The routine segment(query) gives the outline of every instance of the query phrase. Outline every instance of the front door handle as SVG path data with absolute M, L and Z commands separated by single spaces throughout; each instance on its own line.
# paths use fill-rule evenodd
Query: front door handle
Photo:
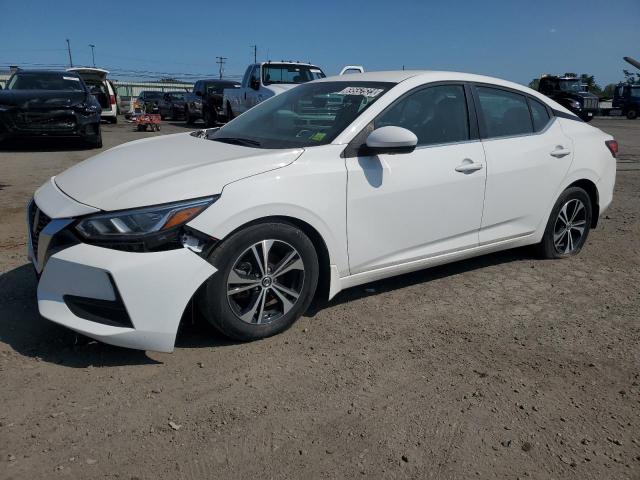
M 469 159 L 465 159 L 462 164 L 456 167 L 455 171 L 463 173 L 471 173 L 482 169 L 484 165 L 480 163 L 476 163 Z
M 567 149 L 560 145 L 558 145 L 551 153 L 550 151 L 550 155 L 557 158 L 561 158 L 571 154 L 571 150 Z

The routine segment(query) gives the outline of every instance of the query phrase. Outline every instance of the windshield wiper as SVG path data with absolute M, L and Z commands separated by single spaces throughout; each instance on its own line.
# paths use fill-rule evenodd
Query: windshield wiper
M 249 139 L 236 137 L 218 137 L 214 138 L 211 138 L 211 140 L 218 141 L 224 143 L 246 146 L 255 147 L 260 147 L 261 143 L 257 141 Z

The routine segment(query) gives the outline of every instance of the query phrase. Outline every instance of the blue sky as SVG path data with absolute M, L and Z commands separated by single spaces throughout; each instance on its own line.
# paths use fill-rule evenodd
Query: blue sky
M 327 74 L 336 73 L 344 64 L 360 64 L 371 70 L 411 68 L 442 69 L 487 74 L 523 83 L 543 73 L 592 73 L 601 85 L 622 80 L 622 68 L 635 69 L 621 60 L 626 55 L 640 59 L 640 0 L 592 1 L 557 0 L 409 1 L 400 0 L 336 1 L 331 0 L 194 2 L 112 0 L 88 2 L 58 0 L 38 1 L 0 0 L 0 66 L 11 64 L 42 64 L 63 66 L 68 62 L 65 39 L 70 38 L 75 64 L 91 64 L 90 43 L 96 44 L 96 65 L 117 71 L 129 70 L 186 74 L 213 74 L 217 72 L 216 55 L 227 56 L 226 74 L 241 74 L 253 57 L 250 45 L 258 44 L 258 59 L 310 61 L 322 67 Z

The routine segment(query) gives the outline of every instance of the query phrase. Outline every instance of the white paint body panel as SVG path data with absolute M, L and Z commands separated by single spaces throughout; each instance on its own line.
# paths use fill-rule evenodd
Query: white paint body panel
M 468 248 L 477 246 L 483 205 L 486 168 L 467 174 L 458 172 L 454 169 L 468 159 L 484 165 L 484 152 L 480 141 L 440 146 L 418 148 L 409 154 L 383 155 L 346 159 L 349 176 L 347 206 L 349 255 L 352 274 L 405 262 L 409 262 L 448 251 Z
M 216 269 L 194 253 L 186 249 L 141 254 L 111 250 L 80 243 L 50 257 L 38 286 L 38 308 L 44 317 L 88 336 L 110 344 L 131 348 L 169 352 L 173 350 L 178 326 L 183 312 L 193 294 L 207 278 L 215 273 Z M 122 328 L 89 321 L 75 316 L 64 302 L 63 295 L 74 295 L 113 301 L 115 294 L 106 274 L 113 278 L 135 328 Z
M 494 251 L 539 242 L 554 202 L 566 187 L 576 181 L 588 180 L 597 186 L 600 213 L 611 203 L 617 163 L 603 143 L 611 137 L 585 123 L 557 117 L 547 130 L 535 135 L 416 148 L 413 153 L 344 159 L 342 154 L 349 142 L 384 109 L 409 90 L 432 82 L 451 81 L 485 82 L 518 90 L 537 98 L 558 111 L 569 114 L 564 108 L 534 91 L 506 81 L 458 72 L 368 72 L 318 81 L 379 81 L 398 82 L 328 145 L 286 150 L 264 150 L 230 145 L 181 134 L 137 141 L 111 149 L 72 168 L 36 192 L 36 204 L 52 218 L 76 217 L 97 211 L 125 209 L 220 194 L 219 200 L 189 223 L 190 227 L 222 240 L 248 223 L 271 217 L 282 217 L 311 226 L 323 240 L 329 255 L 330 297 L 351 286 Z M 186 248 L 156 253 L 129 253 L 80 244 L 54 254 L 44 268 L 38 292 L 40 310 L 44 316 L 87 335 L 116 345 L 167 351 L 173 348 L 177 325 L 187 303 L 205 279 L 216 273 L 216 268 Z M 113 277 L 136 328 L 126 330 L 76 318 L 60 299 L 72 293 L 106 299 L 112 294 L 105 279 L 107 272 Z M 466 173 L 455 170 L 468 159 L 482 165 L 481 169 Z M 571 149 L 571 155 L 556 159 L 548 153 L 559 144 Z

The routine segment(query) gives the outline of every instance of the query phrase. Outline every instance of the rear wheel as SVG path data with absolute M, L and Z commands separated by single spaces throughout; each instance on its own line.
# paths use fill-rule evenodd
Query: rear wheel
M 631 109 L 627 111 L 626 117 L 631 120 L 636 119 L 638 115 L 638 112 L 635 110 Z
M 543 238 L 538 247 L 541 254 L 544 258 L 564 258 L 578 254 L 586 241 L 590 229 L 592 218 L 592 206 L 590 198 L 586 191 L 579 187 L 571 187 L 564 191 L 554 206 L 547 224 Z
M 209 260 L 219 270 L 208 281 L 200 293 L 199 304 L 204 315 L 213 326 L 225 335 L 236 340 L 247 341 L 266 337 L 285 331 L 305 312 L 312 300 L 318 281 L 318 258 L 313 244 L 303 232 L 290 224 L 282 223 L 264 223 L 249 227 L 234 234 L 213 251 Z
M 117 124 L 118 121 L 117 116 L 114 116 L 109 118 L 109 122 L 112 124 Z

